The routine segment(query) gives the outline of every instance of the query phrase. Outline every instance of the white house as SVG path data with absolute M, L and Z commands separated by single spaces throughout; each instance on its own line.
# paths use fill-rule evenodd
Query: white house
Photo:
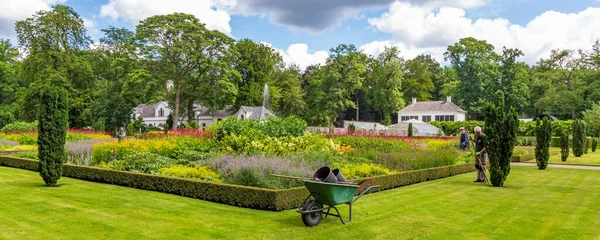
M 247 106 L 241 106 L 241 108 L 233 115 L 242 120 L 248 120 L 265 119 L 270 116 L 275 116 L 271 111 L 267 109 L 263 106 L 257 106 L 253 107 Z
M 418 102 L 416 98 L 412 98 L 412 104 L 408 105 L 403 109 L 399 111 L 398 116 L 398 122 L 403 122 L 408 120 L 413 119 L 419 120 L 423 122 L 438 121 L 466 121 L 466 112 L 451 101 L 451 97 L 449 95 L 445 101 L 440 101 Z
M 197 122 L 199 127 L 202 128 L 208 127 L 212 123 L 221 121 L 231 116 L 235 116 L 240 119 L 245 120 L 264 119 L 270 116 L 275 116 L 271 111 L 261 106 L 253 107 L 243 106 L 236 112 L 232 115 L 232 106 L 230 105 L 223 110 L 215 111 L 211 111 L 206 107 L 198 105 L 194 105 L 195 114 L 194 118 Z M 134 118 L 142 117 L 144 124 L 150 126 L 163 127 L 166 123 L 168 117 L 171 112 L 168 103 L 163 101 L 152 105 L 141 104 L 134 109 Z M 186 122 L 187 120 L 182 114 L 180 117 L 180 122 Z
M 155 104 L 150 105 L 142 104 L 138 105 L 134 110 L 134 119 L 142 117 L 145 125 L 151 126 L 162 127 L 166 122 L 171 111 L 168 106 L 168 102 L 162 101 Z

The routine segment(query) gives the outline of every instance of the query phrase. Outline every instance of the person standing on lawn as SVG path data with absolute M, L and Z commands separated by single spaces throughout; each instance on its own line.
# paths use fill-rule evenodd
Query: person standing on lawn
M 470 146 L 469 137 L 467 132 L 464 127 L 460 127 L 460 148 L 463 152 L 464 151 Z
M 477 169 L 477 179 L 473 182 L 480 182 L 485 184 L 487 183 L 486 168 L 487 155 L 486 150 L 488 145 L 487 141 L 487 137 L 482 131 L 481 127 L 477 126 L 474 130 L 475 134 L 475 166 Z

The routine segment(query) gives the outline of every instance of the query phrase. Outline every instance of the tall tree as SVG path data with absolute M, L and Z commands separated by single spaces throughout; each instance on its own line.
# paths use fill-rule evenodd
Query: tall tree
M 45 182 L 47 186 L 55 186 L 62 173 L 62 166 L 65 159 L 65 149 L 66 133 L 68 117 L 68 95 L 62 87 L 46 86 L 41 94 L 41 101 L 38 119 L 38 132 L 39 134 L 37 143 L 38 147 L 39 165 L 40 174 Z M 51 77 L 62 77 L 56 74 Z
M 582 81 L 578 75 L 578 71 L 585 66 L 586 54 L 581 50 L 577 51 L 569 50 L 552 50 L 550 57 L 541 61 L 540 65 L 545 65 L 552 75 L 550 75 L 554 88 L 551 88 L 549 92 L 538 102 L 538 106 L 546 106 L 545 109 L 549 110 L 553 108 L 565 113 L 568 112 L 573 120 L 577 118 L 577 112 L 582 110 L 584 102 L 584 95 L 585 88 L 582 87 Z
M 586 123 L 591 135 L 600 137 L 600 102 L 597 102 L 593 104 L 591 108 L 583 112 L 583 119 Z
M 404 93 L 403 93 L 405 102 L 410 102 L 412 98 L 416 98 L 419 100 L 430 100 L 435 89 L 433 82 L 433 73 L 429 70 L 429 65 L 423 54 L 413 59 L 407 61 L 405 65 L 405 70 L 403 87 Z
M 329 123 L 331 126 L 338 116 L 339 112 L 343 111 L 349 108 L 356 108 L 356 104 L 351 98 L 362 85 L 364 78 L 362 77 L 366 70 L 364 63 L 364 54 L 351 50 L 352 47 L 339 46 L 332 50 L 332 56 L 329 57 L 325 66 L 313 70 L 309 76 L 308 91 L 306 97 L 310 114 L 310 121 L 313 123 Z
M 197 47 L 204 45 L 207 40 L 206 35 L 207 29 L 195 16 L 181 13 L 176 13 L 167 15 L 158 15 L 150 17 L 140 22 L 136 29 L 136 37 L 143 45 L 141 49 L 143 54 L 149 59 L 155 60 L 156 62 L 161 64 L 161 69 L 165 77 L 172 79 L 174 83 L 175 101 L 171 104 L 173 119 L 173 126 L 169 126 L 175 130 L 178 124 L 181 104 L 181 95 L 186 86 L 190 81 L 192 72 L 199 67 L 203 48 Z
M 277 74 L 277 80 L 276 85 L 281 91 L 279 101 L 276 106 L 278 106 L 277 111 L 281 113 L 282 116 L 300 116 L 301 112 L 304 111 L 306 103 L 305 104 L 304 97 L 305 93 L 303 91 L 302 86 L 302 77 L 299 70 L 297 66 L 292 66 L 281 72 Z
M 478 40 L 474 38 L 463 38 L 453 45 L 448 47 L 447 51 L 444 55 L 446 60 L 450 62 L 456 71 L 459 81 L 456 91 L 459 105 L 465 109 L 470 114 L 471 118 L 477 118 L 477 116 L 482 114 L 485 103 L 491 95 L 489 86 L 491 81 L 497 81 L 500 77 L 498 62 L 499 56 L 494 51 L 494 46 L 483 40 Z
M 35 112 L 39 103 L 39 95 L 45 85 L 52 85 L 66 88 L 70 96 L 69 123 L 71 127 L 82 127 L 90 122 L 85 113 L 89 113 L 90 99 L 89 91 L 93 84 L 93 74 L 91 65 L 84 56 L 86 49 L 91 45 L 91 39 L 87 34 L 82 18 L 70 7 L 62 5 L 56 5 L 49 11 L 39 11 L 31 17 L 16 23 L 16 29 L 19 45 L 27 51 L 28 55 L 24 62 L 21 76 L 28 84 L 28 88 L 19 94 L 19 100 L 25 119 L 32 120 L 36 116 Z
M 235 48 L 239 53 L 234 62 L 234 69 L 242 76 L 238 86 L 240 92 L 235 105 L 261 106 L 263 101 L 263 95 L 264 85 L 268 84 L 272 94 L 279 90 L 275 85 L 276 75 L 283 70 L 284 66 L 282 57 L 272 48 L 262 43 L 257 43 L 249 39 L 242 39 L 235 44 Z M 276 102 L 278 99 L 272 99 Z
M 400 51 L 395 47 L 387 48 L 381 53 L 377 60 L 372 62 L 371 73 L 367 79 L 369 95 L 369 103 L 373 108 L 375 110 L 381 113 L 383 117 L 382 121 L 385 125 L 391 123 L 390 115 L 399 111 L 405 104 L 403 97 L 402 87 L 403 81 L 403 60 L 400 56 Z
M 519 122 L 517 114 L 514 108 L 506 109 L 502 100 L 500 104 L 497 106 L 491 103 L 486 104 L 485 127 L 485 131 L 488 137 L 487 141 L 488 145 L 486 152 L 489 156 L 490 167 L 489 169 L 491 182 L 493 186 L 503 186 L 506 179 L 510 171 L 510 161 L 517 138 L 517 134 Z
M 528 101 L 529 95 L 529 89 L 527 84 L 529 80 L 529 74 L 526 63 L 518 62 L 517 58 L 524 55 L 521 50 L 515 49 L 503 48 L 503 53 L 499 69 L 501 74 L 499 80 L 491 82 L 491 87 L 494 95 L 493 96 L 496 102 L 503 98 L 507 108 L 513 107 L 518 112 L 523 112 Z

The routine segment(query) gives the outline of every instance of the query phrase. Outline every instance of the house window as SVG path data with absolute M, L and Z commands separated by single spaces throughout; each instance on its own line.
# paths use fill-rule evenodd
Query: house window
M 411 119 L 415 119 L 418 120 L 418 116 L 401 116 L 401 120 L 402 122 L 407 121 Z
M 159 117 L 164 117 L 164 110 L 161 108 L 159 111 Z
M 454 115 L 436 115 L 435 117 L 435 121 L 453 121 L 455 120 Z
M 430 122 L 432 118 L 430 117 L 432 116 L 422 116 L 422 121 L 425 122 Z
M 244 115 L 242 115 L 244 114 L 240 115 L 240 119 L 243 120 L 244 120 Z
M 218 117 L 217 122 L 219 122 L 223 119 L 219 118 Z

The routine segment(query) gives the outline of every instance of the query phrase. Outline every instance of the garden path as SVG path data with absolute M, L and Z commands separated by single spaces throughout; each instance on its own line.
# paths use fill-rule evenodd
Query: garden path
M 600 170 L 600 166 L 577 165 L 557 164 L 549 163 L 548 166 L 549 167 L 562 168 L 581 169 L 596 170 Z M 536 166 L 536 163 L 534 162 L 512 162 L 511 165 L 516 166 Z

